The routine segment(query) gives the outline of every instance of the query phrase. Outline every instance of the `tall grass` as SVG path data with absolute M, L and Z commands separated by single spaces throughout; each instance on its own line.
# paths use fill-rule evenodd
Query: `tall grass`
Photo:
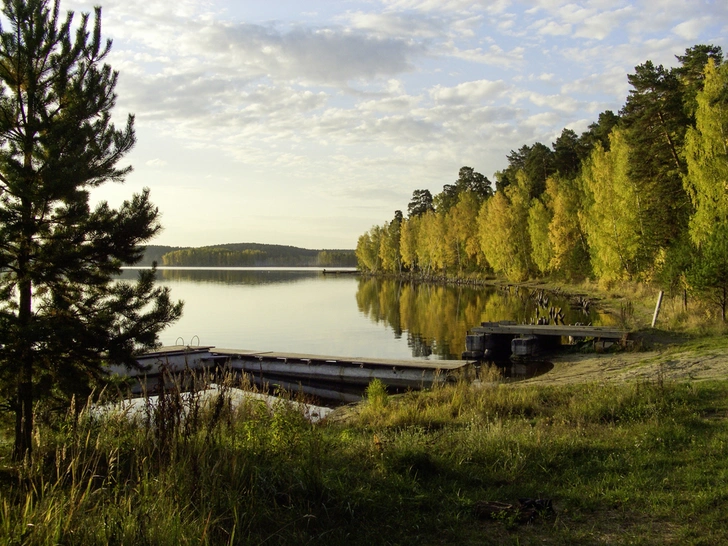
M 728 383 L 678 384 L 661 381 L 624 384 L 589 384 L 565 387 L 485 384 L 477 388 L 464 381 L 424 392 L 393 396 L 376 383 L 369 387 L 366 400 L 345 418 L 310 424 L 297 406 L 284 400 L 272 408 L 257 400 L 235 402 L 226 385 L 212 399 L 172 391 L 134 418 L 127 412 L 100 412 L 88 406 L 71 410 L 37 430 L 34 461 L 22 466 L 9 465 L 10 445 L 3 444 L 0 475 L 0 544 L 484 544 L 573 543 L 714 544 L 728 541 L 728 497 L 724 485 L 728 476 Z M 523 497 L 552 499 L 557 513 L 529 524 L 480 518 L 476 508 L 483 500 L 516 504 Z

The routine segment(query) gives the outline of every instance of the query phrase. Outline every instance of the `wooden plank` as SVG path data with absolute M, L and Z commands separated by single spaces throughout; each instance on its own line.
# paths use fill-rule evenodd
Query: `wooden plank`
M 592 326 L 556 325 L 523 325 L 488 323 L 484 323 L 483 325 L 472 329 L 472 333 L 491 334 L 516 335 L 527 335 L 589 337 L 604 339 L 622 339 L 629 332 L 620 329 Z
M 393 366 L 405 368 L 436 369 L 447 371 L 457 370 L 473 362 L 462 360 L 415 360 L 391 359 L 314 355 L 293 353 L 261 352 L 238 349 L 215 348 L 211 351 L 216 355 L 228 355 L 232 357 L 252 357 L 262 360 L 290 359 L 322 361 L 341 366 L 366 367 Z

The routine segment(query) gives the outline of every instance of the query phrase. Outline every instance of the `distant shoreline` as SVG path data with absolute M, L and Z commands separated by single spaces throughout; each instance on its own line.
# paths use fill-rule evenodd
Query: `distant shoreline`
M 316 271 L 325 272 L 355 272 L 359 270 L 355 267 L 337 266 L 330 267 L 312 266 L 161 266 L 157 265 L 157 270 L 216 270 L 220 271 L 229 270 L 254 271 L 265 271 L 269 270 L 284 271 Z M 141 270 L 150 269 L 152 265 L 138 265 L 134 266 L 123 266 L 121 270 Z

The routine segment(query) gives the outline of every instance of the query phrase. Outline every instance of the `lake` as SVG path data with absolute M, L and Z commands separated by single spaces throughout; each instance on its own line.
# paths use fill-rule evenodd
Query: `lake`
M 527 322 L 548 312 L 532 290 L 415 283 L 389 279 L 373 278 L 350 274 L 324 274 L 321 269 L 269 268 L 159 268 L 157 277 L 159 285 L 170 287 L 173 299 L 185 301 L 183 317 L 160 335 L 163 345 L 184 344 L 263 351 L 290 352 L 345 357 L 411 359 L 458 359 L 465 348 L 465 337 L 470 329 L 484 321 L 514 320 L 520 323 Z M 609 318 L 592 308 L 587 315 L 581 309 L 571 308 L 567 299 L 549 296 L 548 307 L 561 307 L 568 323 L 612 324 Z M 138 272 L 127 268 L 122 275 L 122 280 L 135 278 Z

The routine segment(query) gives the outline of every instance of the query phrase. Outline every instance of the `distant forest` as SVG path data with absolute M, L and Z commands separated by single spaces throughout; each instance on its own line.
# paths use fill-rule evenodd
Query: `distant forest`
M 354 250 L 314 250 L 282 245 L 275 245 L 252 243 L 235 243 L 201 247 L 177 247 L 153 245 L 147 246 L 143 260 L 139 265 L 150 266 L 154 262 L 161 266 L 194 267 L 356 267 L 357 262 Z

